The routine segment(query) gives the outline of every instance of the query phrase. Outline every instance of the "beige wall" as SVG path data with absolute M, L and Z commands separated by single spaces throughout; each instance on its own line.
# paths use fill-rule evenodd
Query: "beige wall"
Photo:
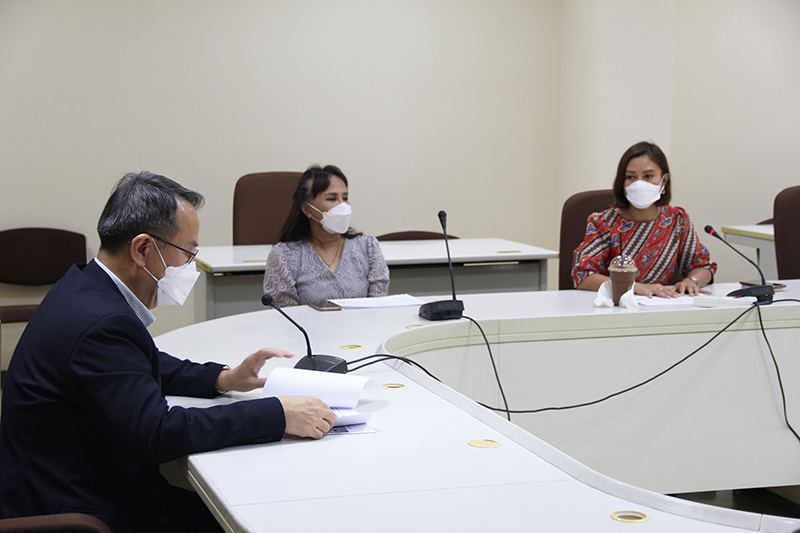
M 675 95 L 673 106 L 671 164 L 674 176 L 673 189 L 675 201 L 686 208 L 700 227 L 709 224 L 717 226 L 754 223 L 772 217 L 773 197 L 784 188 L 800 184 L 795 163 L 796 154 L 800 153 L 800 53 L 800 3 L 792 0 L 749 1 L 741 0 L 686 0 L 678 3 L 676 28 Z M 716 240 L 707 244 L 721 267 L 719 279 L 729 281 L 757 278 L 755 270 Z
M 571 195 L 584 190 L 611 188 L 619 159 L 628 147 L 642 140 L 654 141 L 669 154 L 673 85 L 673 70 L 675 23 L 675 0 L 622 0 L 606 1 L 564 0 L 563 5 L 563 31 L 562 35 L 558 194 L 559 205 Z
M 372 235 L 403 229 L 437 229 L 439 208 L 449 212 L 448 230 L 462 237 L 497 236 L 556 249 L 560 207 L 566 197 L 581 190 L 610 186 L 619 155 L 642 138 L 660 143 L 671 159 L 675 204 L 686 206 L 698 226 L 752 223 L 770 216 L 772 200 L 780 189 L 796 183 L 792 158 L 800 134 L 800 3 L 780 0 L 418 0 L 198 1 L 0 0 L 0 228 L 43 225 L 79 231 L 88 236 L 90 256 L 97 252 L 96 221 L 113 183 L 126 171 L 146 169 L 164 174 L 206 194 L 207 204 L 201 212 L 201 245 L 230 244 L 232 189 L 239 175 L 262 170 L 302 170 L 313 162 L 339 164 L 350 178 L 355 227 Z M 754 276 L 727 252 L 709 244 L 721 265 L 719 281 Z M 152 331 L 157 334 L 192 320 L 188 309 L 162 309 Z M 0 304 L 26 298 L 0 285 Z

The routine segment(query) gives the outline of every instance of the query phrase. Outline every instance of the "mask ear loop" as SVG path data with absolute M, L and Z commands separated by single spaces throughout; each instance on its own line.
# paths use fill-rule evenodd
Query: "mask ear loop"
M 305 202 L 308 206 L 316 211 L 322 215 L 322 219 L 316 219 L 316 218 L 312 216 L 311 219 L 318 222 L 318 223 L 322 225 L 322 221 L 324 218 L 325 213 L 321 211 L 314 206 L 308 202 Z
M 659 197 L 660 197 L 664 194 L 665 190 L 666 183 L 664 181 L 664 177 L 668 175 L 666 173 L 661 175 L 663 176 L 662 177 L 659 184 Z
M 157 244 L 153 241 L 155 247 L 165 269 L 165 273 L 167 267 L 162 255 L 161 254 Z M 152 279 L 158 283 L 160 280 L 153 275 L 147 268 L 146 266 L 141 267 L 150 275 Z

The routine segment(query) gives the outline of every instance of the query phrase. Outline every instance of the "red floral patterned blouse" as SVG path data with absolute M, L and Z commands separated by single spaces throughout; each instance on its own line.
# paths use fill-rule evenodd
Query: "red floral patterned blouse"
M 677 271 L 677 280 L 687 276 L 691 270 L 701 267 L 708 268 L 713 276 L 717 268 L 716 263 L 711 262 L 708 249 L 700 243 L 691 220 L 683 208 L 663 205 L 656 220 L 648 222 L 635 222 L 626 219 L 612 207 L 600 213 L 593 213 L 588 219 L 584 241 L 575 251 L 573 257 L 573 280 L 575 287 L 588 276 L 595 273 L 608 274 L 608 266 L 613 259 L 622 253 L 633 258 L 639 270 L 636 282 L 669 284 Z

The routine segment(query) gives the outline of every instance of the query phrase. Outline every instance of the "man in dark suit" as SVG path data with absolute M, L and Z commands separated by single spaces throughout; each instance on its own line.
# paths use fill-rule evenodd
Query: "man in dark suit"
M 227 390 L 247 391 L 264 385 L 258 373 L 267 358 L 293 356 L 281 349 L 263 349 L 249 356 L 233 370 L 214 363 L 199 364 L 179 360 L 158 350 L 146 328 L 155 320 L 149 311 L 158 305 L 183 303 L 197 277 L 193 262 L 199 237 L 199 221 L 196 211 L 203 203 L 202 196 L 164 177 L 144 172 L 123 177 L 112 194 L 97 225 L 101 241 L 98 257 L 87 265 L 76 265 L 49 291 L 18 343 L 4 383 L 0 432 L 0 514 L 3 518 L 69 512 L 91 513 L 105 522 L 117 533 L 144 531 L 221 531 L 197 495 L 169 485 L 159 473 L 159 464 L 190 454 L 236 445 L 277 441 L 286 433 L 320 439 L 336 420 L 331 410 L 318 399 L 305 397 L 266 398 L 203 409 L 168 407 L 164 395 L 213 397 Z

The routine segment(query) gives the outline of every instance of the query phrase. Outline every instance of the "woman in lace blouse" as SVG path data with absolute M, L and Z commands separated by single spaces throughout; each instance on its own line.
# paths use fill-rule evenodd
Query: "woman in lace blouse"
M 281 306 L 301 305 L 309 303 L 323 305 L 328 299 L 384 296 L 388 294 L 389 272 L 378 242 L 374 237 L 355 232 L 349 227 L 350 209 L 347 179 L 341 170 L 331 165 L 322 168 L 315 164 L 303 174 L 294 193 L 292 209 L 283 227 L 279 241 L 271 250 L 267 260 L 264 282 L 264 292 L 272 295 L 276 303 Z

